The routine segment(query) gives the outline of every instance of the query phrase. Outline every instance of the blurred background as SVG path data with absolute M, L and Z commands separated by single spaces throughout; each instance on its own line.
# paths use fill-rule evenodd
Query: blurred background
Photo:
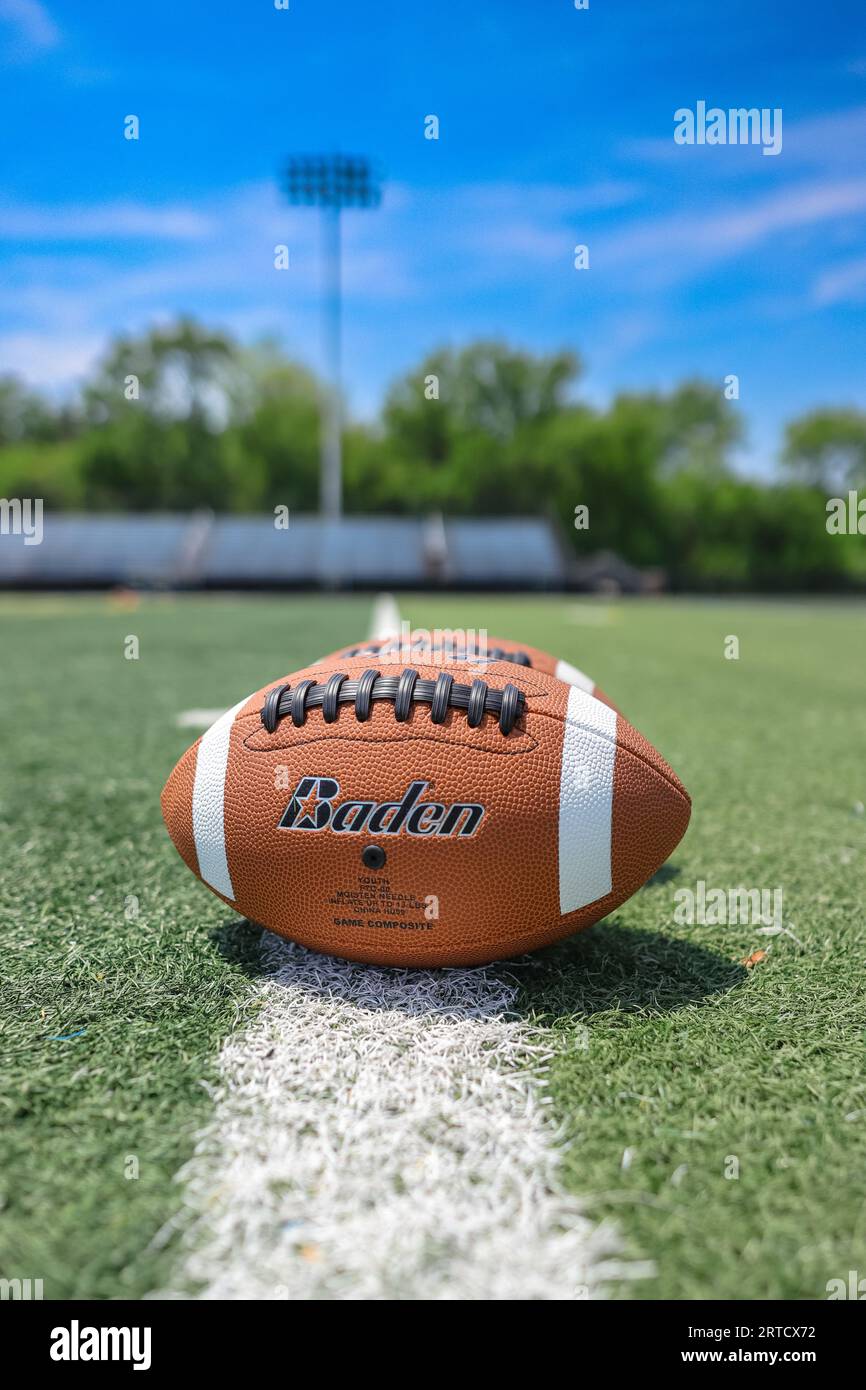
M 254 5 L 151 2 L 145 20 L 103 0 L 75 10 L 39 0 L 0 0 L 1 109 L 7 135 L 0 220 L 0 495 L 7 503 L 0 518 L 0 585 L 12 586 L 275 587 L 494 587 L 622 591 L 854 591 L 866 584 L 866 556 L 850 492 L 866 487 L 866 25 L 861 4 L 733 0 L 723 8 L 679 0 L 576 7 L 575 1 L 358 5 L 305 0 Z M 376 197 L 340 212 L 291 199 L 285 171 L 290 157 L 342 151 L 367 159 Z M 776 111 L 781 147 L 676 143 L 674 112 L 698 104 Z M 322 464 L 339 447 L 343 511 L 323 497 Z M 845 499 L 847 524 L 828 529 L 828 498 Z M 45 510 L 40 534 L 25 534 L 37 501 Z

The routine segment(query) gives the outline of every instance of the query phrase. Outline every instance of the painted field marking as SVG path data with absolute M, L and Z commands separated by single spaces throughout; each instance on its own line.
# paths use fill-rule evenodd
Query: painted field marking
M 263 938 L 265 976 L 257 985 L 261 1007 L 253 1027 L 225 1043 L 212 1120 L 199 1137 L 194 1156 L 179 1175 L 185 1186 L 184 1258 L 166 1295 L 213 1299 L 487 1300 L 568 1299 L 604 1296 L 604 1280 L 629 1272 L 616 1258 L 617 1239 L 611 1226 L 592 1224 L 558 1182 L 559 1151 L 543 1083 L 551 1039 L 513 1013 L 519 986 L 490 969 L 394 970 L 337 961 L 271 937 Z

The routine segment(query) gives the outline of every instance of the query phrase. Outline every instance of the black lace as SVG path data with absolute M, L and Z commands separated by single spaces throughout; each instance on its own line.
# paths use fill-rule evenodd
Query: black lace
M 431 723 L 442 724 L 450 707 L 466 711 L 468 727 L 478 727 L 486 713 L 496 715 L 503 736 L 510 733 L 524 709 L 524 694 L 509 682 L 501 689 L 491 689 L 484 680 L 476 679 L 469 685 L 457 683 L 445 670 L 434 680 L 421 679 L 417 671 L 406 667 L 399 676 L 383 676 L 375 669 L 366 670 L 357 680 L 336 672 L 324 685 L 307 678 L 294 685 L 284 684 L 269 690 L 261 713 L 261 721 L 268 733 L 274 733 L 281 718 L 290 717 L 296 727 L 303 727 L 309 710 L 321 707 L 325 724 L 337 720 L 339 705 L 354 705 L 356 719 L 363 722 L 369 719 L 372 701 L 393 701 L 395 718 L 400 722 L 408 720 L 413 703 L 429 703 Z
M 455 660 L 478 660 L 481 655 L 476 647 L 465 643 L 438 643 L 434 645 L 421 641 L 410 644 L 410 650 L 416 658 L 427 654 L 436 655 L 444 654 Z M 385 657 L 391 655 L 398 655 L 403 650 L 400 639 L 387 639 L 380 643 L 374 643 L 347 649 L 340 653 L 346 659 L 362 656 L 372 656 Z M 531 658 L 524 651 L 506 651 L 501 648 L 486 648 L 484 659 L 488 661 L 505 661 L 531 668 Z

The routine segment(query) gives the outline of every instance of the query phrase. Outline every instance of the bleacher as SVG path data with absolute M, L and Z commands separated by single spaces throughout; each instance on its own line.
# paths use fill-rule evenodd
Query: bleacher
M 219 516 L 203 512 L 186 515 L 106 515 L 44 514 L 42 542 L 26 545 L 24 535 L 0 533 L 0 588 L 94 588 L 123 586 L 152 589 L 427 588 L 439 585 L 462 588 L 560 589 L 566 586 L 569 566 L 550 523 L 536 518 L 449 518 L 346 517 L 334 523 L 312 515 L 293 516 L 287 529 L 277 529 L 271 516 Z

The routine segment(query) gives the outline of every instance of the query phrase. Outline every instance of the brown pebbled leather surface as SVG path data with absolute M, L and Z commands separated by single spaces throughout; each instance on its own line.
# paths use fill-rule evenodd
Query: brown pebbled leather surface
M 526 694 L 527 710 L 512 734 L 503 737 L 493 715 L 472 731 L 462 710 L 450 710 L 443 726 L 432 725 L 428 705 L 416 705 L 405 725 L 395 721 L 392 702 L 374 703 L 368 722 L 358 722 L 352 706 L 341 707 L 336 723 L 325 725 L 320 708 L 311 710 L 302 728 L 283 718 L 273 736 L 266 733 L 258 716 L 270 684 L 248 699 L 232 725 L 226 778 L 224 820 L 228 863 L 238 911 L 278 933 L 320 951 L 378 964 L 428 966 L 482 964 L 549 944 L 603 918 L 646 881 L 672 852 L 687 827 L 691 803 L 680 781 L 655 749 L 619 714 L 616 721 L 610 893 L 575 912 L 560 917 L 558 860 L 561 757 L 569 687 L 540 671 L 502 662 L 489 664 L 485 678 L 493 688 L 515 683 Z M 398 802 L 413 779 L 430 783 L 421 799 L 452 803 L 481 802 L 487 810 L 472 837 L 352 835 L 280 829 L 278 824 L 302 776 L 335 778 L 340 784 L 340 799 Z M 196 743 L 172 771 L 163 793 L 163 812 L 170 834 L 189 868 L 198 873 L 191 814 Z M 324 666 L 319 663 L 282 679 L 293 684 L 307 676 L 322 682 L 333 669 L 356 676 L 370 667 L 395 676 L 405 664 L 362 657 Z M 388 858 L 382 870 L 365 869 L 360 854 L 368 844 L 382 845 Z M 456 681 L 472 681 L 469 663 L 447 663 Z M 422 677 L 436 677 L 442 666 L 413 663 Z M 438 918 L 428 910 L 431 898 L 438 904 Z M 277 787 L 275 769 L 286 769 Z
M 523 652 L 530 660 L 532 669 L 538 670 L 545 674 L 556 676 L 557 658 L 544 650 L 536 648 L 526 643 L 492 636 L 487 636 L 486 641 L 487 650 L 498 648 L 505 652 Z M 347 658 L 343 653 L 363 644 L 357 641 L 352 647 L 341 649 L 319 660 L 318 665 L 328 664 L 335 669 L 340 669 L 339 663 L 353 658 Z M 618 712 L 618 708 L 611 699 L 599 686 L 595 684 L 593 692 L 594 697 Z M 376 658 L 367 657 L 368 666 L 375 663 Z M 375 646 L 377 642 L 373 640 L 366 645 Z M 416 662 L 414 658 L 408 664 L 415 666 Z M 410 642 L 417 634 L 413 631 Z M 392 660 L 395 658 L 389 655 L 387 659 Z
M 166 782 L 161 795 L 161 809 L 166 826 L 178 852 L 189 869 L 198 877 L 199 869 L 193 834 L 192 803 L 197 751 L 201 742 L 200 737 L 184 754 L 175 766 Z

